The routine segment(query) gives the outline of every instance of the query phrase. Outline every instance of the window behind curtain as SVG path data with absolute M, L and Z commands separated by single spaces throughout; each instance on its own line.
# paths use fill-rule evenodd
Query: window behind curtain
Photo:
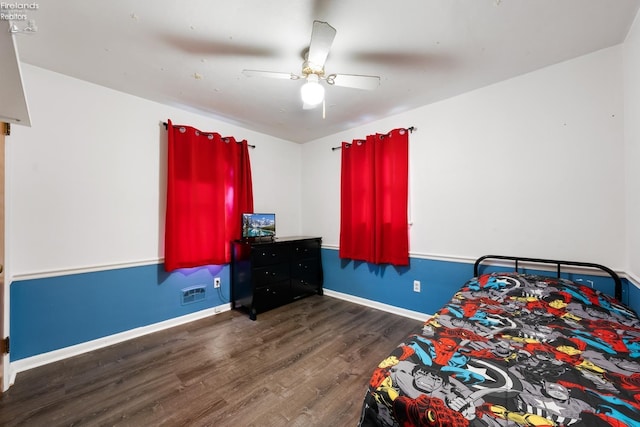
M 230 241 L 240 238 L 241 228 L 240 214 L 253 211 L 251 169 L 246 140 L 239 142 L 232 137 L 222 137 L 218 134 L 203 132 L 188 126 L 173 126 L 170 120 L 167 127 L 168 137 L 167 205 L 165 229 L 165 267 L 167 271 L 210 264 L 224 264 L 230 262 Z
M 366 140 L 355 140 L 351 143 L 342 143 L 340 248 L 339 253 L 341 258 L 359 260 L 379 264 L 409 265 L 408 208 L 408 131 L 404 129 L 396 129 L 386 134 L 379 134 L 367 136 Z

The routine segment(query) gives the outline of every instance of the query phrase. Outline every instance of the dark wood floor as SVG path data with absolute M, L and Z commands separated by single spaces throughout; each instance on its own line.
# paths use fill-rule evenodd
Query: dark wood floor
M 228 312 L 21 373 L 17 376 L 16 383 L 0 398 L 0 425 L 55 426 L 62 425 L 175 426 L 355 426 L 357 422 L 370 374 L 377 364 L 408 334 L 418 327 L 420 322 L 325 296 L 313 296 L 258 316 L 256 323 L 238 311 Z

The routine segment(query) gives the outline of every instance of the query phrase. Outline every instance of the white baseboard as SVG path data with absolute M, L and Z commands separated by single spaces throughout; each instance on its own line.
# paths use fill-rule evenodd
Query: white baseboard
M 324 295 L 340 299 L 373 308 L 394 314 L 424 322 L 431 317 L 431 315 L 423 313 L 405 309 L 375 301 L 339 292 L 324 288 L 323 291 Z
M 133 329 L 112 335 L 45 353 L 30 357 L 18 360 L 9 364 L 9 382 L 5 381 L 3 387 L 4 391 L 14 384 L 17 374 L 24 371 L 85 353 L 149 334 L 215 315 L 231 309 L 230 303 L 221 305 L 157 323 Z

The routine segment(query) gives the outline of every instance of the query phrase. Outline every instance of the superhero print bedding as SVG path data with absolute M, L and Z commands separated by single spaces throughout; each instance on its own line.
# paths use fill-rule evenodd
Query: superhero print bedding
M 591 288 L 563 279 L 516 273 L 491 273 L 469 280 L 441 310 L 410 335 L 374 370 L 362 409 L 360 426 L 514 427 L 543 426 L 640 426 L 640 321 L 635 313 L 613 298 Z

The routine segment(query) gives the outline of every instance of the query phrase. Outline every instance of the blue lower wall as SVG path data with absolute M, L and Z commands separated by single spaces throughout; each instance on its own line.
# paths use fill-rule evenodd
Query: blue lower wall
M 331 290 L 402 308 L 427 314 L 433 313 L 440 307 L 445 304 L 467 279 L 473 276 L 473 268 L 472 264 L 411 258 L 409 266 L 399 267 L 388 265 L 381 266 L 359 261 L 350 261 L 339 259 L 338 250 L 328 249 L 323 249 L 322 256 L 324 275 L 324 287 Z M 413 280 L 419 280 L 421 284 L 421 293 L 413 292 Z
M 228 303 L 230 276 L 229 266 L 214 266 L 165 272 L 162 264 L 27 280 L 14 281 L 10 288 L 10 311 L 11 361 L 18 360 L 178 317 Z M 445 304 L 464 282 L 473 276 L 473 266 L 469 263 L 411 258 L 408 267 L 380 266 L 361 262 L 340 260 L 337 250 L 323 248 L 322 253 L 325 288 L 338 292 L 421 313 L 432 314 Z M 639 313 L 640 309 L 640 288 L 623 279 L 623 301 Z M 189 304 L 181 303 L 182 289 L 201 285 L 206 287 L 206 299 Z M 612 294 L 613 288 L 611 281 L 598 276 L 568 275 L 574 281 L 593 281 L 596 288 Z M 214 276 L 222 279 L 221 296 L 213 286 Z M 413 292 L 413 280 L 421 280 L 421 293 Z
M 324 248 L 322 253 L 325 282 L 324 288 L 397 307 L 427 314 L 433 314 L 448 301 L 452 296 L 473 274 L 473 263 L 431 260 L 412 257 L 408 267 L 381 266 L 355 261 L 340 260 L 337 250 Z M 613 280 L 598 276 L 575 274 L 562 274 L 562 277 L 589 285 L 608 294 L 614 295 Z M 623 278 L 623 301 L 637 312 L 640 312 L 640 290 Z M 495 271 L 509 271 L 513 268 L 483 267 L 479 273 Z M 534 274 L 555 275 L 555 272 L 522 269 L 519 271 Z M 421 280 L 421 292 L 417 293 L 413 291 L 413 280 Z
M 153 265 L 36 279 L 14 281 L 10 287 L 10 328 L 11 346 L 10 359 L 13 361 L 67 347 L 221 305 L 228 302 L 230 277 L 228 266 L 212 266 L 190 269 L 182 269 L 169 273 L 165 272 L 163 264 Z M 205 299 L 188 304 L 182 304 L 182 289 L 200 285 L 205 286 Z M 222 298 L 213 286 L 213 277 L 220 277 Z
M 627 288 L 627 297 L 626 301 L 623 294 L 623 301 L 637 313 L 640 314 L 640 283 L 634 283 L 628 280 L 623 279 L 623 292 Z

